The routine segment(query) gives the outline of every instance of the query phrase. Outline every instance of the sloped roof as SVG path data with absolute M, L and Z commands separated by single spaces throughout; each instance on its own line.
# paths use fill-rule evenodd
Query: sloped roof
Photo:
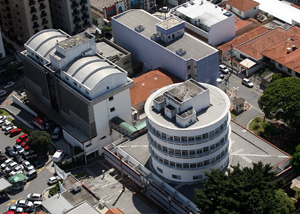
M 296 35 L 281 42 L 274 46 L 273 46 L 267 50 L 263 51 L 262 54 L 263 55 L 278 62 L 279 63 L 299 73 L 300 73 L 300 35 Z M 294 51 L 292 46 L 297 47 Z M 287 51 L 289 47 L 290 51 Z
M 252 0 L 229 0 L 225 2 L 226 4 L 231 6 L 235 8 L 244 12 L 249 10 L 250 9 L 251 9 L 259 5 L 260 3 L 257 2 Z
M 237 49 L 252 57 L 253 58 L 258 60 L 258 59 L 262 58 L 262 52 L 271 48 L 281 42 L 297 34 L 300 35 L 300 28 L 296 26 L 293 26 L 293 27 L 286 30 L 283 29 L 278 27 L 273 30 L 266 33 L 235 48 Z
M 118 208 L 111 208 L 113 209 L 109 209 L 105 214 L 126 214 L 123 212 Z
M 241 35 L 226 43 L 220 46 L 219 49 L 224 53 L 231 49 L 231 44 L 233 48 L 250 40 L 268 31 L 269 29 L 263 26 L 260 26 L 246 33 Z
M 239 19 L 236 15 L 235 17 L 235 29 L 236 31 L 252 23 L 251 21 L 243 20 Z
M 179 78 L 173 75 L 161 68 L 157 68 L 156 70 L 153 70 L 149 72 L 134 79 L 134 86 L 130 88 L 131 104 L 133 106 L 143 102 L 147 100 L 147 99 L 151 94 L 151 92 L 155 90 L 174 83 L 182 82 L 183 81 Z

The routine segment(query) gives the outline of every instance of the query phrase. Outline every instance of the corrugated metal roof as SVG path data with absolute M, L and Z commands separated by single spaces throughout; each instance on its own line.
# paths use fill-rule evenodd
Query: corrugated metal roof
M 134 126 L 128 123 L 122 119 L 118 117 L 114 117 L 114 118 L 110 120 L 113 123 L 127 131 L 128 133 L 132 134 L 138 131 Z
M 13 185 L 9 183 L 6 179 L 2 178 L 0 180 L 0 190 L 2 190 L 8 188 L 12 186 Z
M 42 206 L 46 208 L 50 213 L 61 214 L 65 213 L 65 212 L 73 207 L 64 197 L 59 194 L 57 194 L 53 196 L 45 201 L 43 201 Z
M 135 127 L 137 130 L 141 130 L 145 128 L 146 126 L 147 128 L 146 120 L 142 120 L 141 122 L 135 125 Z

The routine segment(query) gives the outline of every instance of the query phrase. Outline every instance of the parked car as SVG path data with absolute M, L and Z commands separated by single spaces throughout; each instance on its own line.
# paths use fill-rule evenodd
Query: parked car
M 10 81 L 8 82 L 4 85 L 4 89 L 6 89 L 12 87 L 14 84 L 14 82 Z
M 23 173 L 23 166 L 22 165 L 18 165 L 18 166 L 14 168 L 11 172 L 11 176 L 21 173 Z
M 40 206 L 43 202 L 41 201 L 34 201 L 33 204 L 34 207 Z
M 23 159 L 25 160 L 29 160 L 31 157 L 25 150 L 23 153 L 22 151 L 22 155 L 21 153 Z
M 12 159 L 8 159 L 2 163 L 1 166 L 2 169 L 6 168 L 6 166 L 10 163 L 14 161 Z
M 22 130 L 20 128 L 16 128 L 16 129 L 11 130 L 9 134 L 10 134 L 11 138 L 12 137 L 19 134 Z
M 22 207 L 13 206 L 9 206 L 7 209 L 7 211 L 14 211 L 16 213 L 22 213 L 24 211 Z
M 37 160 L 36 160 L 32 162 L 32 165 L 37 169 L 42 167 L 44 165 L 41 163 Z
M 61 177 L 59 176 L 52 176 L 54 177 L 50 177 L 47 181 L 49 185 L 50 184 L 51 185 L 57 183 L 60 179 L 61 181 Z
M 0 120 L 3 120 L 7 118 L 5 115 L 1 115 L 0 118 Z
M 219 77 L 222 79 L 224 79 L 224 75 L 221 73 L 219 73 Z
M 13 163 L 10 163 L 6 166 L 5 171 L 6 173 L 10 173 L 14 168 L 18 166 L 19 165 L 15 162 L 11 162 Z
M 10 126 L 5 129 L 5 133 L 7 136 L 10 132 L 12 130 L 18 128 L 15 126 Z
M 168 12 L 169 10 L 169 8 L 167 7 L 163 7 L 158 10 L 161 12 Z
M 29 181 L 37 177 L 37 173 L 35 169 L 33 169 L 29 171 L 25 176 L 26 176 L 26 180 Z
M 20 154 L 25 150 L 19 145 L 15 145 L 14 147 L 13 145 L 13 149 L 19 154 Z
M 19 164 L 21 164 L 23 161 L 22 157 L 18 154 L 16 155 L 15 155 L 13 159 Z
M 27 140 L 28 143 L 28 134 L 24 134 L 20 136 L 16 141 L 17 144 L 20 144 L 26 140 Z
M 219 65 L 219 69 L 222 73 L 227 74 L 229 73 L 229 69 L 224 65 Z
M 9 146 L 8 145 L 5 149 L 5 150 L 8 154 L 8 155 L 12 157 L 13 156 L 16 154 L 14 150 Z
M 24 148 L 25 151 L 29 151 L 30 149 L 30 147 L 26 145 Z
M 245 78 L 242 80 L 242 84 L 248 86 L 249 87 L 253 87 L 253 84 L 249 79 Z
M 33 194 L 28 194 L 27 196 L 27 200 L 32 201 L 42 201 L 42 195 L 38 193 L 31 193 Z
M 6 121 L 3 125 L 2 127 L 2 131 L 3 131 L 7 130 L 5 129 L 12 126 L 14 125 L 9 121 Z
M 25 146 L 27 146 L 28 142 L 28 139 L 27 139 L 21 143 L 21 145 L 24 149 Z
M 0 153 L 0 164 L 1 164 L 8 159 L 6 155 L 4 153 Z
M 52 134 L 51 138 L 54 140 L 58 139 L 59 135 L 60 134 Z
M 60 131 L 60 127 L 56 127 L 53 132 L 54 134 L 58 134 Z
M 25 200 L 17 200 L 19 201 L 15 202 L 15 205 L 19 207 L 26 207 L 24 208 L 28 207 L 32 207 L 33 203 L 31 201 Z
M 34 169 L 34 166 L 28 161 L 23 161 L 23 165 L 25 169 L 25 170 L 29 171 Z

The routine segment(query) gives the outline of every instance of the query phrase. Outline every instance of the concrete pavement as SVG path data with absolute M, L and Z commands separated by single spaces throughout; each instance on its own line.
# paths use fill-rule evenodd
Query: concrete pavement
M 234 118 L 234 122 L 235 121 L 246 128 L 248 128 L 249 123 L 256 117 L 264 115 L 261 112 L 256 110 L 255 108 L 251 107 L 250 108 L 250 109 L 246 111 Z

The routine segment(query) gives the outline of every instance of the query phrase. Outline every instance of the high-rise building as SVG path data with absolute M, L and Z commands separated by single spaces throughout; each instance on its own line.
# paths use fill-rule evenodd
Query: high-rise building
M 0 0 L 1 10 L 1 23 L 2 31 L 6 34 L 17 40 L 19 42 L 23 43 L 29 39 L 32 35 L 43 29 L 52 28 L 52 23 L 50 13 L 50 9 L 49 5 L 48 0 Z
M 229 153 L 231 144 L 230 137 L 231 133 L 230 122 L 230 114 L 229 109 L 230 105 L 230 101 L 227 95 L 220 89 L 209 84 L 199 83 L 192 79 L 184 82 L 170 85 L 156 91 L 148 98 L 145 107 L 145 112 L 147 116 L 147 121 L 149 145 L 153 168 L 158 174 L 171 181 L 184 182 L 195 182 L 205 178 L 204 172 L 210 169 L 218 169 L 222 170 L 227 167 L 229 160 Z
M 90 0 L 62 0 L 64 1 L 56 0 L 49 0 L 50 7 L 52 20 L 53 28 L 57 29 L 61 29 L 69 34 L 73 35 L 87 28 L 88 26 L 92 24 L 92 18 L 91 11 Z
M 6 55 L 4 47 L 2 38 L 1 29 L 0 30 L 0 58 L 7 56 Z

